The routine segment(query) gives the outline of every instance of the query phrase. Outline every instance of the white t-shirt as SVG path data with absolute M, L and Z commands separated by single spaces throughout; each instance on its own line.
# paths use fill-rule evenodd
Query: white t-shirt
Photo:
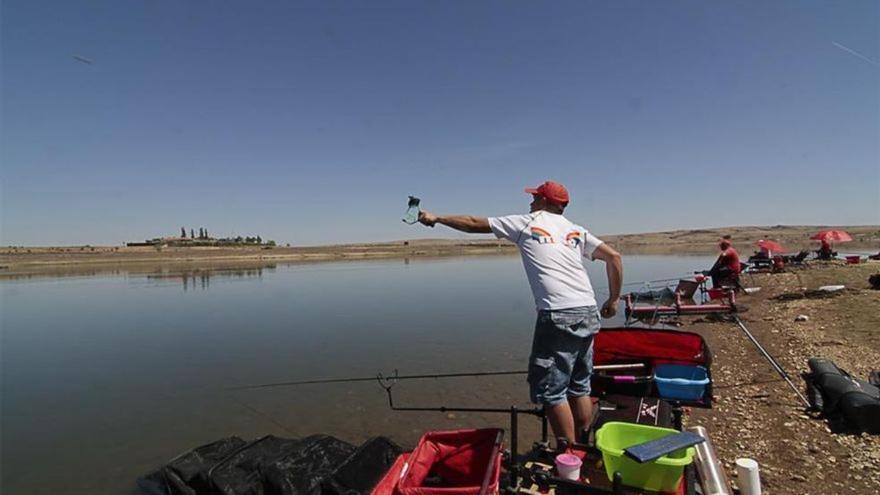
M 596 299 L 582 259 L 592 260 L 592 254 L 602 242 L 582 227 L 571 222 L 561 215 L 543 211 L 534 213 L 488 218 L 489 225 L 496 237 L 507 239 L 517 244 L 538 310 L 553 310 L 596 305 Z

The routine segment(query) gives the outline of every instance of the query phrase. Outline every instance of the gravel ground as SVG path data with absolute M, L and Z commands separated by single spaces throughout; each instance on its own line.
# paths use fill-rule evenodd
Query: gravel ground
M 833 434 L 826 422 L 805 413 L 800 400 L 734 323 L 701 321 L 684 322 L 683 329 L 696 331 L 706 338 L 713 352 L 716 402 L 712 410 L 694 410 L 687 423 L 707 426 L 732 483 L 736 484 L 734 461 L 740 457 L 752 457 L 760 463 L 764 494 L 793 494 L 880 493 L 880 435 Z M 806 268 L 786 273 L 745 276 L 745 285 L 763 289 L 740 300 L 749 310 L 740 316 L 744 324 L 788 373 L 797 387 L 803 391 L 805 385 L 799 374 L 806 371 L 808 357 L 828 358 L 858 378 L 866 379 L 870 370 L 880 368 L 880 291 L 869 290 L 868 276 L 880 272 L 880 263 L 853 265 L 830 262 L 814 263 Z M 843 284 L 848 288 L 832 297 L 799 297 L 820 286 Z M 795 321 L 799 315 L 806 315 L 806 321 Z

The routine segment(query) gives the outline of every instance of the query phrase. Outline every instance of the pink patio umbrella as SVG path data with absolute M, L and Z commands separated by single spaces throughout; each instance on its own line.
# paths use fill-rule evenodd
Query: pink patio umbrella
M 853 240 L 851 236 L 846 231 L 840 230 L 825 230 L 819 232 L 811 237 L 809 239 L 822 241 L 823 240 L 831 242 L 848 242 Z
M 766 240 L 762 239 L 756 242 L 756 244 L 759 247 L 767 250 L 772 252 L 781 253 L 785 251 L 784 247 L 776 241 L 771 240 Z

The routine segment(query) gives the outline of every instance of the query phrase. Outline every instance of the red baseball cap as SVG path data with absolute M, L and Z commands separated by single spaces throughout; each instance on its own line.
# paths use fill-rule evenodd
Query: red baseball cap
M 526 188 L 524 192 L 532 194 L 539 195 L 545 198 L 548 202 L 562 206 L 568 205 L 569 200 L 569 194 L 566 188 L 562 184 L 551 181 L 547 181 L 535 188 Z

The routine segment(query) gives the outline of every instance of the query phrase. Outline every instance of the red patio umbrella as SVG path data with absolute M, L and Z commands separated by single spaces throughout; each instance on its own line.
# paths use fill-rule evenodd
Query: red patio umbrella
M 785 251 L 784 247 L 776 241 L 771 240 L 767 240 L 762 239 L 756 242 L 756 244 L 758 247 L 774 252 L 781 253 Z
M 822 241 L 823 240 L 833 242 L 848 242 L 853 240 L 851 236 L 845 231 L 841 230 L 825 230 L 819 232 L 811 237 L 809 239 Z

